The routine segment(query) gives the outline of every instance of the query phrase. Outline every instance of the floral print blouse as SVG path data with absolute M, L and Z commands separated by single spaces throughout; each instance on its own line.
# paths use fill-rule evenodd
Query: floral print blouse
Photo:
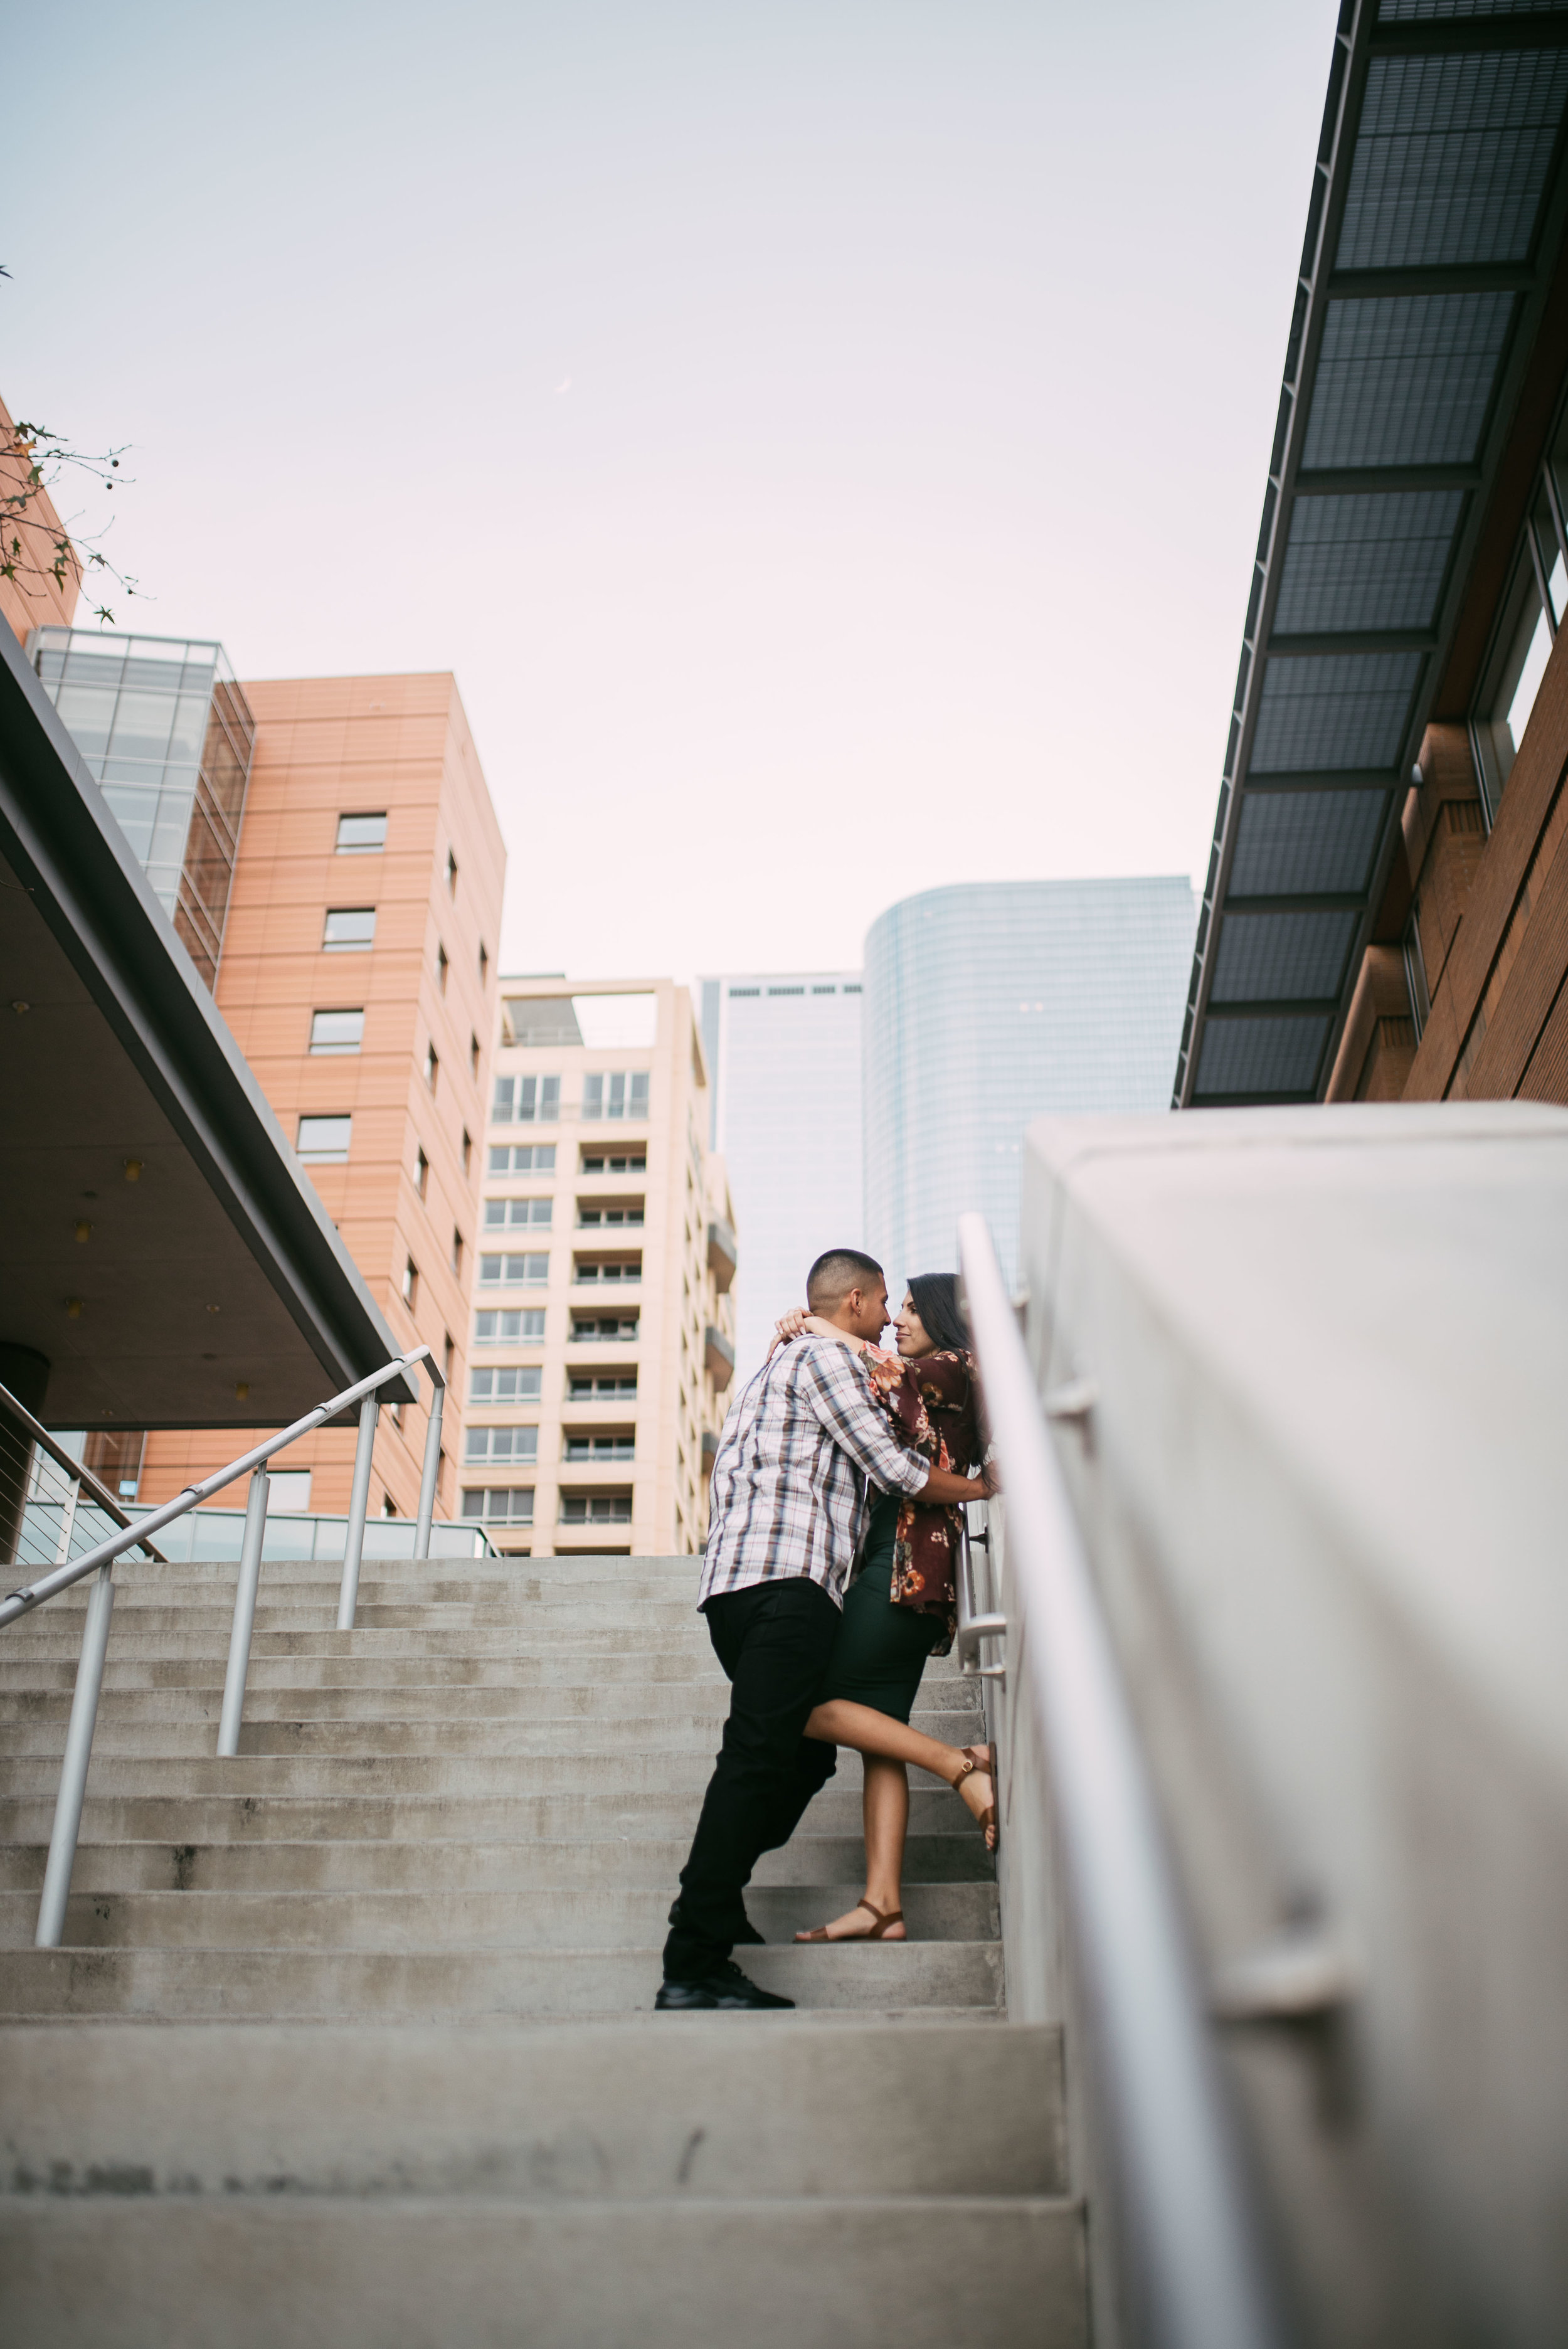
M 984 1445 L 978 1417 L 978 1389 L 973 1359 L 967 1352 L 941 1350 L 907 1361 L 868 1345 L 861 1354 L 876 1395 L 905 1442 L 922 1451 L 934 1466 L 963 1475 L 983 1458 Z M 956 1633 L 956 1572 L 964 1524 L 958 1504 L 927 1504 L 903 1497 L 899 1510 L 892 1578 L 892 1603 L 945 1618 L 944 1636 L 932 1652 L 942 1656 L 950 1651 Z

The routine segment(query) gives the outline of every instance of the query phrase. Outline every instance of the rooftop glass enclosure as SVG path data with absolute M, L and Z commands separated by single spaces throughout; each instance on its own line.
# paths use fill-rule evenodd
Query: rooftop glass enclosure
M 46 626 L 33 633 L 26 647 L 29 659 L 208 987 L 215 988 L 253 744 L 255 723 L 220 644 Z

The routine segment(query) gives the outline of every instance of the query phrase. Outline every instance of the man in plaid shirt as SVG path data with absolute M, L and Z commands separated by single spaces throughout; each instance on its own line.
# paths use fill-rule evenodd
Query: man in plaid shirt
M 944 1502 L 982 1498 L 985 1483 L 939 1470 L 898 1440 L 854 1352 L 830 1340 L 803 1337 L 777 1350 L 736 1401 L 722 1434 L 713 1475 L 709 1532 L 698 1601 L 732 1691 L 730 1713 L 670 1921 L 658 2008 L 789 2007 L 794 2002 L 758 1988 L 729 1960 L 735 1941 L 760 1941 L 746 1915 L 742 1893 L 759 1855 L 786 1842 L 811 1798 L 835 1769 L 835 1748 L 802 1736 L 832 1651 L 846 1585 L 870 1509 L 869 1485 Z M 810 1309 L 861 1339 L 878 1340 L 890 1315 L 882 1269 L 860 1251 L 834 1250 L 818 1258 L 807 1280 Z

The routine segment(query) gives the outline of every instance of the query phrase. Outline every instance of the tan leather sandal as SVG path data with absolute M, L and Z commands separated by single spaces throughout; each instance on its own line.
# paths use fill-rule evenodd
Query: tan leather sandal
M 995 1796 L 996 1779 L 996 1748 L 993 1743 L 985 1750 L 985 1760 L 980 1761 L 973 1751 L 965 1748 L 964 1761 L 952 1784 L 955 1791 L 967 1777 L 978 1772 L 991 1778 L 994 1794 L 993 1803 L 983 1812 L 975 1816 L 985 1837 L 987 1851 L 994 1855 L 999 1847 L 999 1820 Z
M 879 1940 L 883 1938 L 891 1926 L 904 1921 L 902 1908 L 890 1912 L 882 1912 L 863 1897 L 855 1906 L 867 1910 L 876 1921 L 870 1931 L 862 1935 L 832 1937 L 826 1927 L 796 1933 L 794 1939 L 797 1943 L 820 1943 L 840 1946 Z

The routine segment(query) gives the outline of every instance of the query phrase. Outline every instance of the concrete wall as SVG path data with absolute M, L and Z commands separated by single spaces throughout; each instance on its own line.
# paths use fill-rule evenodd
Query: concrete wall
M 1238 1112 L 1180 1118 L 1040 1122 L 1028 1133 L 1022 1218 L 1028 1348 L 1042 1388 L 1091 1377 L 1099 1393 L 1086 1427 L 1057 1437 L 1147 1752 L 1202 1961 L 1215 1973 L 1282 1934 L 1344 1955 L 1355 1997 L 1327 2023 L 1230 2027 L 1227 2068 L 1312 2341 L 1346 2344 L 1560 2342 L 1568 2333 L 1568 1715 L 1561 1690 L 1568 1640 L 1568 1115 L 1507 1104 Z M 1068 2018 L 1077 2168 L 1104 2261 L 1112 2149 L 1095 2138 L 1069 1947 L 1052 1889 L 1044 1792 L 1012 1671 L 998 1715 L 1009 1768 L 1003 1897 L 1011 2012 Z M 1097 2303 L 1097 2338 L 1115 2333 L 1114 2292 Z

